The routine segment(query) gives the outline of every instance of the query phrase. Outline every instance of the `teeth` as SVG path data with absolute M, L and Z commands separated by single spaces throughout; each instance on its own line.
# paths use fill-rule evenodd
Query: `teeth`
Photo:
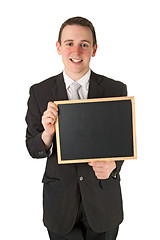
M 83 60 L 71 59 L 73 62 L 77 63 L 82 61 Z

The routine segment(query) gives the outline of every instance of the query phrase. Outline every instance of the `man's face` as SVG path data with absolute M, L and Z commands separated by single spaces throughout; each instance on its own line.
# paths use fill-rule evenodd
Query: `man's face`
M 97 49 L 97 45 L 93 46 L 93 39 L 91 30 L 87 27 L 80 26 L 78 25 L 69 25 L 65 26 L 62 32 L 61 41 L 61 45 L 58 41 L 56 44 L 58 53 L 62 55 L 62 59 L 64 66 L 66 74 L 76 81 L 86 74 L 88 72 L 90 63 L 91 57 L 94 57 Z

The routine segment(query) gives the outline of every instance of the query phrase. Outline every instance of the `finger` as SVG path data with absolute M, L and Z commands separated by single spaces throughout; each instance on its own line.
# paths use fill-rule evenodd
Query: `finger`
M 42 124 L 49 124 L 47 123 L 55 124 L 57 119 L 57 118 L 52 112 L 49 112 L 45 113 L 42 117 Z
M 44 118 L 49 118 L 47 117 L 56 118 L 57 116 L 57 114 L 50 110 L 48 110 L 44 112 L 43 117 Z
M 105 179 L 109 178 L 110 174 L 110 172 L 106 171 L 102 172 L 95 172 L 95 176 L 99 179 Z
M 54 124 L 56 123 L 57 119 L 58 118 L 54 115 L 52 114 L 48 114 L 43 116 L 42 117 L 42 122 L 46 123 L 47 121 L 48 123 L 48 120 Z
M 109 177 L 102 174 L 96 174 L 98 175 L 95 174 L 98 180 L 99 179 L 107 179 Z
M 91 166 L 93 165 L 93 162 L 88 162 L 88 165 Z
M 54 108 L 57 112 L 58 110 L 58 109 L 57 105 L 53 102 L 48 102 L 47 110 L 49 108 Z
M 93 167 L 93 170 L 98 173 L 101 173 L 105 171 L 105 170 L 106 169 L 102 168 Z
M 53 118 L 55 122 L 56 122 L 56 121 L 58 114 L 56 110 L 53 110 L 49 109 L 45 111 L 42 117 L 42 120 L 45 120 L 47 118 Z
M 88 164 L 93 167 L 97 167 L 102 168 L 107 164 L 103 161 L 97 161 L 93 162 L 89 162 Z
M 51 112 L 57 117 L 58 116 L 58 112 L 55 108 L 51 107 L 47 109 L 47 112 Z
M 55 120 L 52 118 L 46 118 L 43 123 L 46 125 L 47 124 L 48 125 L 49 124 L 53 124 L 51 125 L 55 124 Z

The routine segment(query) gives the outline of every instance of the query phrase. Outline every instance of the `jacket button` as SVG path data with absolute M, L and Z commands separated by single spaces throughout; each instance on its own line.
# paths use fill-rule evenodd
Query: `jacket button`
M 83 177 L 81 175 L 79 178 L 80 181 L 83 181 Z
M 42 152 L 41 150 L 39 153 L 40 156 L 44 154 L 43 150 Z

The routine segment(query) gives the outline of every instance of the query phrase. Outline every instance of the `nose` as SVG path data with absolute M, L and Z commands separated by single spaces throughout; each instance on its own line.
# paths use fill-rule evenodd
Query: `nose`
M 80 55 L 81 53 L 81 49 L 79 45 L 75 45 L 73 48 L 73 53 L 76 55 Z

